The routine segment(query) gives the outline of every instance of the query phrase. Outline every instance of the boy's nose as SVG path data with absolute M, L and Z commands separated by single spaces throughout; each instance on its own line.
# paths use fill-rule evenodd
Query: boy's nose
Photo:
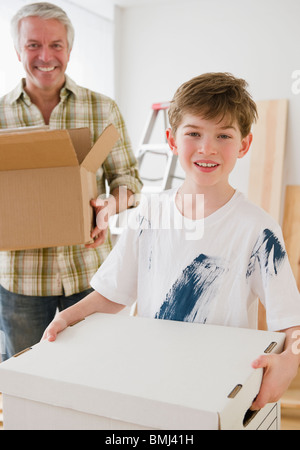
M 198 148 L 198 153 L 203 154 L 215 154 L 216 152 L 215 148 L 212 141 L 209 139 L 203 139 Z

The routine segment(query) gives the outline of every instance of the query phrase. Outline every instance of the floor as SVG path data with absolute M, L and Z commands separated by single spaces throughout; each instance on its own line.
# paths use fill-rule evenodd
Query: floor
M 300 408 L 298 409 L 282 408 L 281 426 L 281 430 L 300 430 Z M 2 404 L 2 397 L 0 393 L 0 430 L 3 430 L 3 423 Z

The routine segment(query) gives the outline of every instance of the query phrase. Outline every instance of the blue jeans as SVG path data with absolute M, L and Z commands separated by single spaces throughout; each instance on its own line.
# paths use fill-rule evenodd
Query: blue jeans
M 60 311 L 68 307 L 73 305 L 94 290 L 90 289 L 67 297 L 63 295 L 59 296 L 42 297 L 28 296 L 17 294 L 6 290 L 0 284 L 0 350 L 2 362 L 15 354 L 39 342 L 45 329 L 55 316 L 57 309 Z

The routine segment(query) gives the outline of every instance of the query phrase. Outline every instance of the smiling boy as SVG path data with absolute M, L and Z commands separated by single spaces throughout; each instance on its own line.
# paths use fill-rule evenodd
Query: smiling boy
M 286 253 L 280 227 L 266 212 L 251 203 L 230 185 L 229 176 L 237 161 L 247 153 L 252 141 L 251 127 L 257 116 L 256 106 L 246 89 L 246 82 L 225 73 L 203 74 L 183 84 L 176 92 L 169 110 L 170 127 L 167 131 L 167 137 L 171 150 L 177 155 L 186 175 L 181 187 L 162 193 L 163 202 L 157 202 L 153 208 L 148 201 L 143 201 L 137 211 L 137 227 L 129 227 L 123 234 L 118 243 L 90 283 L 96 291 L 73 307 L 59 314 L 45 332 L 44 337 L 52 341 L 67 325 L 95 312 L 117 312 L 137 301 L 138 315 L 159 319 L 176 320 L 255 329 L 256 319 L 253 313 L 258 297 L 266 305 L 268 327 L 271 331 L 286 331 L 286 344 L 282 355 L 263 355 L 253 362 L 253 368 L 263 367 L 265 371 L 259 395 L 253 404 L 253 409 L 262 408 L 265 404 L 279 399 L 297 373 L 300 356 L 292 351 L 295 331 L 300 327 L 300 298 Z M 166 213 L 170 217 L 169 224 L 183 224 L 165 229 L 155 226 Z M 204 233 L 200 236 L 196 233 L 193 239 L 186 231 L 200 224 Z M 166 209 L 166 198 L 169 205 Z
M 167 137 L 171 150 L 177 155 L 186 175 L 185 181 L 178 191 L 179 195 L 183 196 L 186 194 L 203 194 L 205 203 L 204 214 L 207 216 L 229 201 L 233 195 L 235 190 L 228 182 L 228 178 L 235 165 L 237 159 L 243 157 L 247 152 L 250 146 L 252 139 L 252 134 L 242 137 L 237 123 L 232 124 L 228 122 L 228 118 L 223 118 L 218 122 L 202 118 L 191 114 L 186 114 L 175 133 L 172 129 L 167 129 Z

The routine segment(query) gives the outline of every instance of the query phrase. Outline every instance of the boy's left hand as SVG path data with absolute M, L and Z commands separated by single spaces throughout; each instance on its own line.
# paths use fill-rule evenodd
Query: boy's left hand
M 254 361 L 252 363 L 252 367 L 256 369 L 261 368 L 264 370 L 262 382 L 259 393 L 253 403 L 250 409 L 253 410 L 258 410 L 264 407 L 268 403 L 278 402 L 289 386 L 291 382 L 297 373 L 297 365 L 291 363 L 291 356 L 284 352 L 280 354 L 274 354 L 262 355 Z

